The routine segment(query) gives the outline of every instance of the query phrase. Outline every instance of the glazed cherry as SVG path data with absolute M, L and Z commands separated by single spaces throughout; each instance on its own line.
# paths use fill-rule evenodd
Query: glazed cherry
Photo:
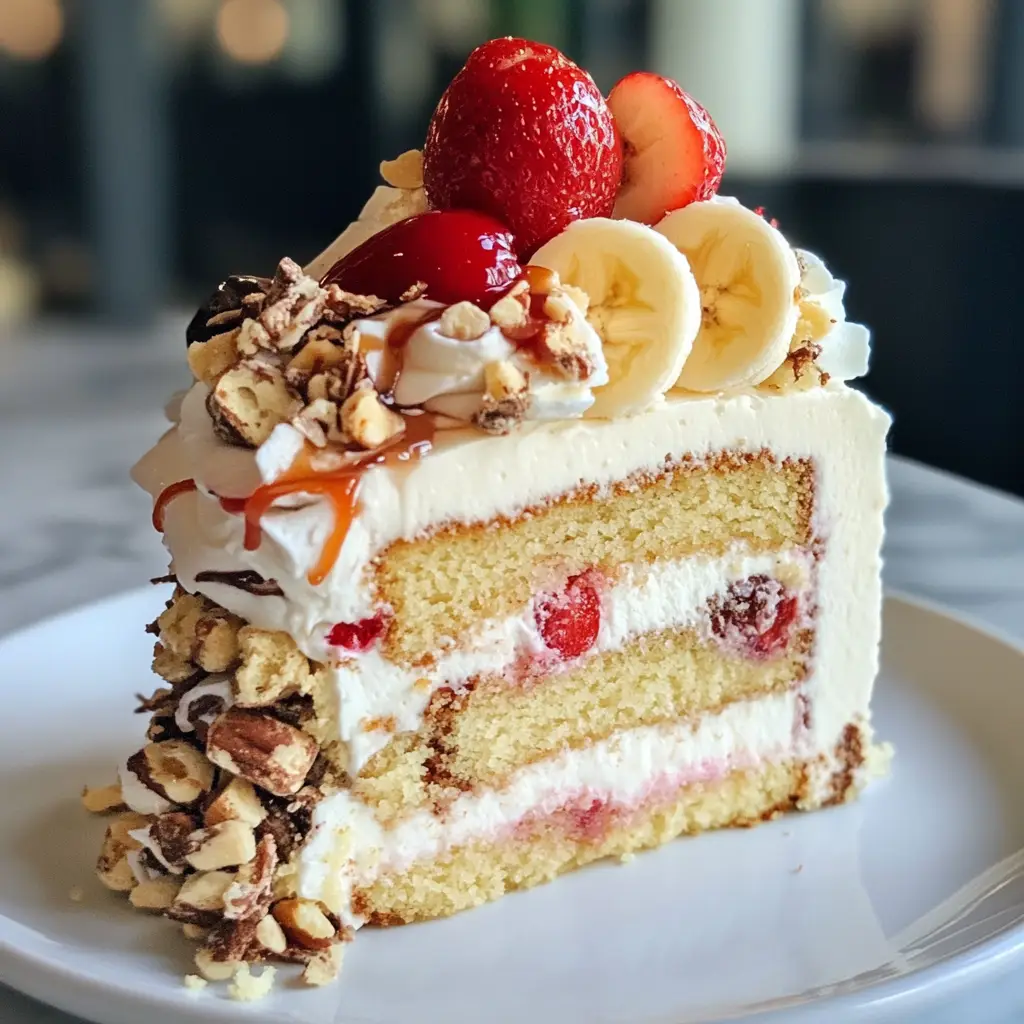
M 562 592 L 543 595 L 537 602 L 534 615 L 537 627 L 547 647 L 558 652 L 565 660 L 578 657 L 592 647 L 596 641 L 600 626 L 600 600 L 597 590 L 585 573 L 568 578 Z
M 503 296 L 522 274 L 516 255 L 514 238 L 504 225 L 486 214 L 465 210 L 427 211 L 398 222 L 373 236 L 339 260 L 325 275 L 322 284 L 336 283 L 345 290 L 356 294 L 375 295 L 392 303 L 398 302 L 405 291 L 418 282 L 426 283 L 426 298 L 447 304 L 467 300 L 486 308 Z
M 328 635 L 327 639 L 329 644 L 342 647 L 347 650 L 359 653 L 366 651 L 385 633 L 387 623 L 382 613 L 377 615 L 354 623 L 339 623 L 333 626 Z

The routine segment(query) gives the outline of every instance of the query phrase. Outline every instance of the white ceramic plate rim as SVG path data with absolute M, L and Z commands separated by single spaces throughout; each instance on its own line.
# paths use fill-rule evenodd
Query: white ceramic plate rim
M 1024 924 L 1015 924 L 967 949 L 930 965 L 900 976 L 870 984 L 851 992 L 817 996 L 775 1008 L 767 1007 L 740 1015 L 739 1019 L 754 1022 L 806 1021 L 843 1014 L 842 1021 L 873 1021 L 902 1019 L 895 1015 L 915 1012 L 1009 970 L 1024 952 Z M 103 1024 L 116 1020 L 134 1023 L 155 1010 L 165 1011 L 181 1022 L 238 1021 L 246 1016 L 246 1004 L 201 1000 L 193 1006 L 162 994 L 149 994 L 130 984 L 119 985 L 95 979 L 85 971 L 53 961 L 43 955 L 17 948 L 12 938 L 18 923 L 0 914 L 0 981 L 52 1007 Z M 886 600 L 905 604 L 966 628 L 1024 658 L 1024 644 L 993 627 L 931 601 L 887 587 Z M 0 637 L 0 643 L 13 636 L 46 631 L 66 619 L 89 609 L 100 611 L 105 607 L 149 592 L 144 588 L 136 588 L 95 601 L 82 603 Z M 338 1018 L 339 1024 L 359 1024 L 353 1017 Z M 119 1008 L 112 1005 L 112 997 L 124 1000 Z M 288 1024 L 288 1018 L 278 1017 L 282 1024 Z

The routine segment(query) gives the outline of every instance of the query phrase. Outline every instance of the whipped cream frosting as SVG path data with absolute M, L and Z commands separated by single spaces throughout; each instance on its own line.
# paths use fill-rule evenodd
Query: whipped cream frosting
M 532 420 L 553 420 L 580 417 L 594 402 L 593 389 L 609 382 L 601 341 L 580 310 L 573 304 L 581 329 L 587 360 L 594 370 L 582 380 L 571 381 L 529 358 L 494 324 L 476 339 L 459 339 L 444 335 L 440 318 L 418 324 L 405 345 L 401 372 L 392 392 L 397 406 L 416 406 L 467 422 L 480 407 L 485 388 L 485 369 L 488 364 L 506 361 L 516 366 L 527 378 L 529 400 L 524 418 Z M 420 321 L 433 314 L 439 314 L 446 306 L 426 299 L 418 299 L 376 316 L 355 321 L 371 377 L 377 383 L 384 365 L 384 346 L 397 325 Z M 365 339 L 374 339 L 379 347 L 367 350 Z M 566 295 L 564 301 L 571 304 L 572 298 Z

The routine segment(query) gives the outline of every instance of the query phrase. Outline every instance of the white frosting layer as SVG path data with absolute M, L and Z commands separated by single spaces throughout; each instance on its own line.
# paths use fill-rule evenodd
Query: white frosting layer
M 423 323 L 411 334 L 405 348 L 401 373 L 393 391 L 395 402 L 401 406 L 424 405 L 428 410 L 469 422 L 479 408 L 484 391 L 484 369 L 490 362 L 509 361 L 527 376 L 530 399 L 525 418 L 533 420 L 569 419 L 581 416 L 594 402 L 593 389 L 609 382 L 601 340 L 578 308 L 573 305 L 588 359 L 595 372 L 581 381 L 569 381 L 526 357 L 494 324 L 478 339 L 462 340 L 443 335 L 440 319 Z M 377 316 L 354 321 L 362 339 L 375 339 L 379 347 L 367 353 L 367 367 L 376 384 L 383 360 L 383 346 L 397 324 L 418 320 L 444 308 L 443 304 L 420 298 Z M 565 295 L 565 303 L 573 302 Z
M 460 796 L 440 818 L 426 810 L 417 812 L 384 830 L 367 807 L 342 791 L 323 800 L 315 811 L 311 835 L 299 858 L 298 894 L 311 899 L 322 899 L 353 926 L 362 923 L 352 917 L 349 905 L 352 888 L 369 884 L 383 872 L 404 870 L 419 859 L 429 858 L 474 839 L 498 838 L 526 816 L 546 816 L 579 799 L 599 799 L 629 810 L 649 797 L 670 799 L 673 791 L 691 782 L 713 780 L 737 768 L 757 768 L 764 763 L 807 754 L 793 739 L 800 710 L 796 694 L 789 693 L 731 705 L 716 715 L 705 716 L 695 725 L 686 723 L 629 730 L 583 748 L 520 769 L 505 789 L 480 791 Z

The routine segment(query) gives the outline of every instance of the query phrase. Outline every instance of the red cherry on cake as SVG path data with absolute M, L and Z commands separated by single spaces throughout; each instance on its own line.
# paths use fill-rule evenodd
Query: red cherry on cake
M 368 650 L 384 633 L 386 629 L 386 621 L 382 613 L 372 617 L 360 620 L 354 623 L 336 623 L 329 632 L 327 639 L 328 643 L 334 646 L 339 646 L 347 650 L 358 653 Z
M 600 598 L 596 589 L 584 573 L 569 578 L 561 592 L 544 595 L 537 601 L 534 614 L 537 627 L 547 647 L 556 651 L 565 659 L 575 658 L 587 651 L 596 641 L 600 626 Z
M 484 211 L 506 223 L 517 238 L 520 257 L 526 257 L 577 218 L 610 216 L 623 170 L 621 145 L 609 107 L 590 76 L 554 47 L 511 37 L 489 41 L 473 51 L 442 97 L 431 119 L 424 150 L 424 182 L 431 207 L 445 209 L 462 207 Z
M 613 215 L 650 224 L 656 224 L 666 213 L 694 202 L 709 199 L 717 193 L 724 172 L 726 157 L 725 141 L 705 108 L 690 96 L 673 80 L 649 72 L 639 71 L 626 76 L 615 85 L 607 99 L 623 141 L 624 162 L 622 183 Z
M 769 576 L 756 575 L 731 583 L 723 598 L 713 598 L 710 604 L 710 622 L 713 633 L 727 647 L 746 657 L 766 658 L 782 652 L 788 644 L 798 610 L 798 600 L 781 582 Z
M 514 238 L 504 225 L 489 215 L 470 210 L 448 210 L 422 213 L 398 222 L 374 235 L 339 260 L 324 276 L 322 284 L 335 283 L 347 291 L 363 295 L 375 295 L 392 303 L 397 303 L 404 292 L 419 281 L 427 285 L 426 298 L 447 304 L 469 300 L 486 308 L 503 296 L 522 273 L 515 252 Z

